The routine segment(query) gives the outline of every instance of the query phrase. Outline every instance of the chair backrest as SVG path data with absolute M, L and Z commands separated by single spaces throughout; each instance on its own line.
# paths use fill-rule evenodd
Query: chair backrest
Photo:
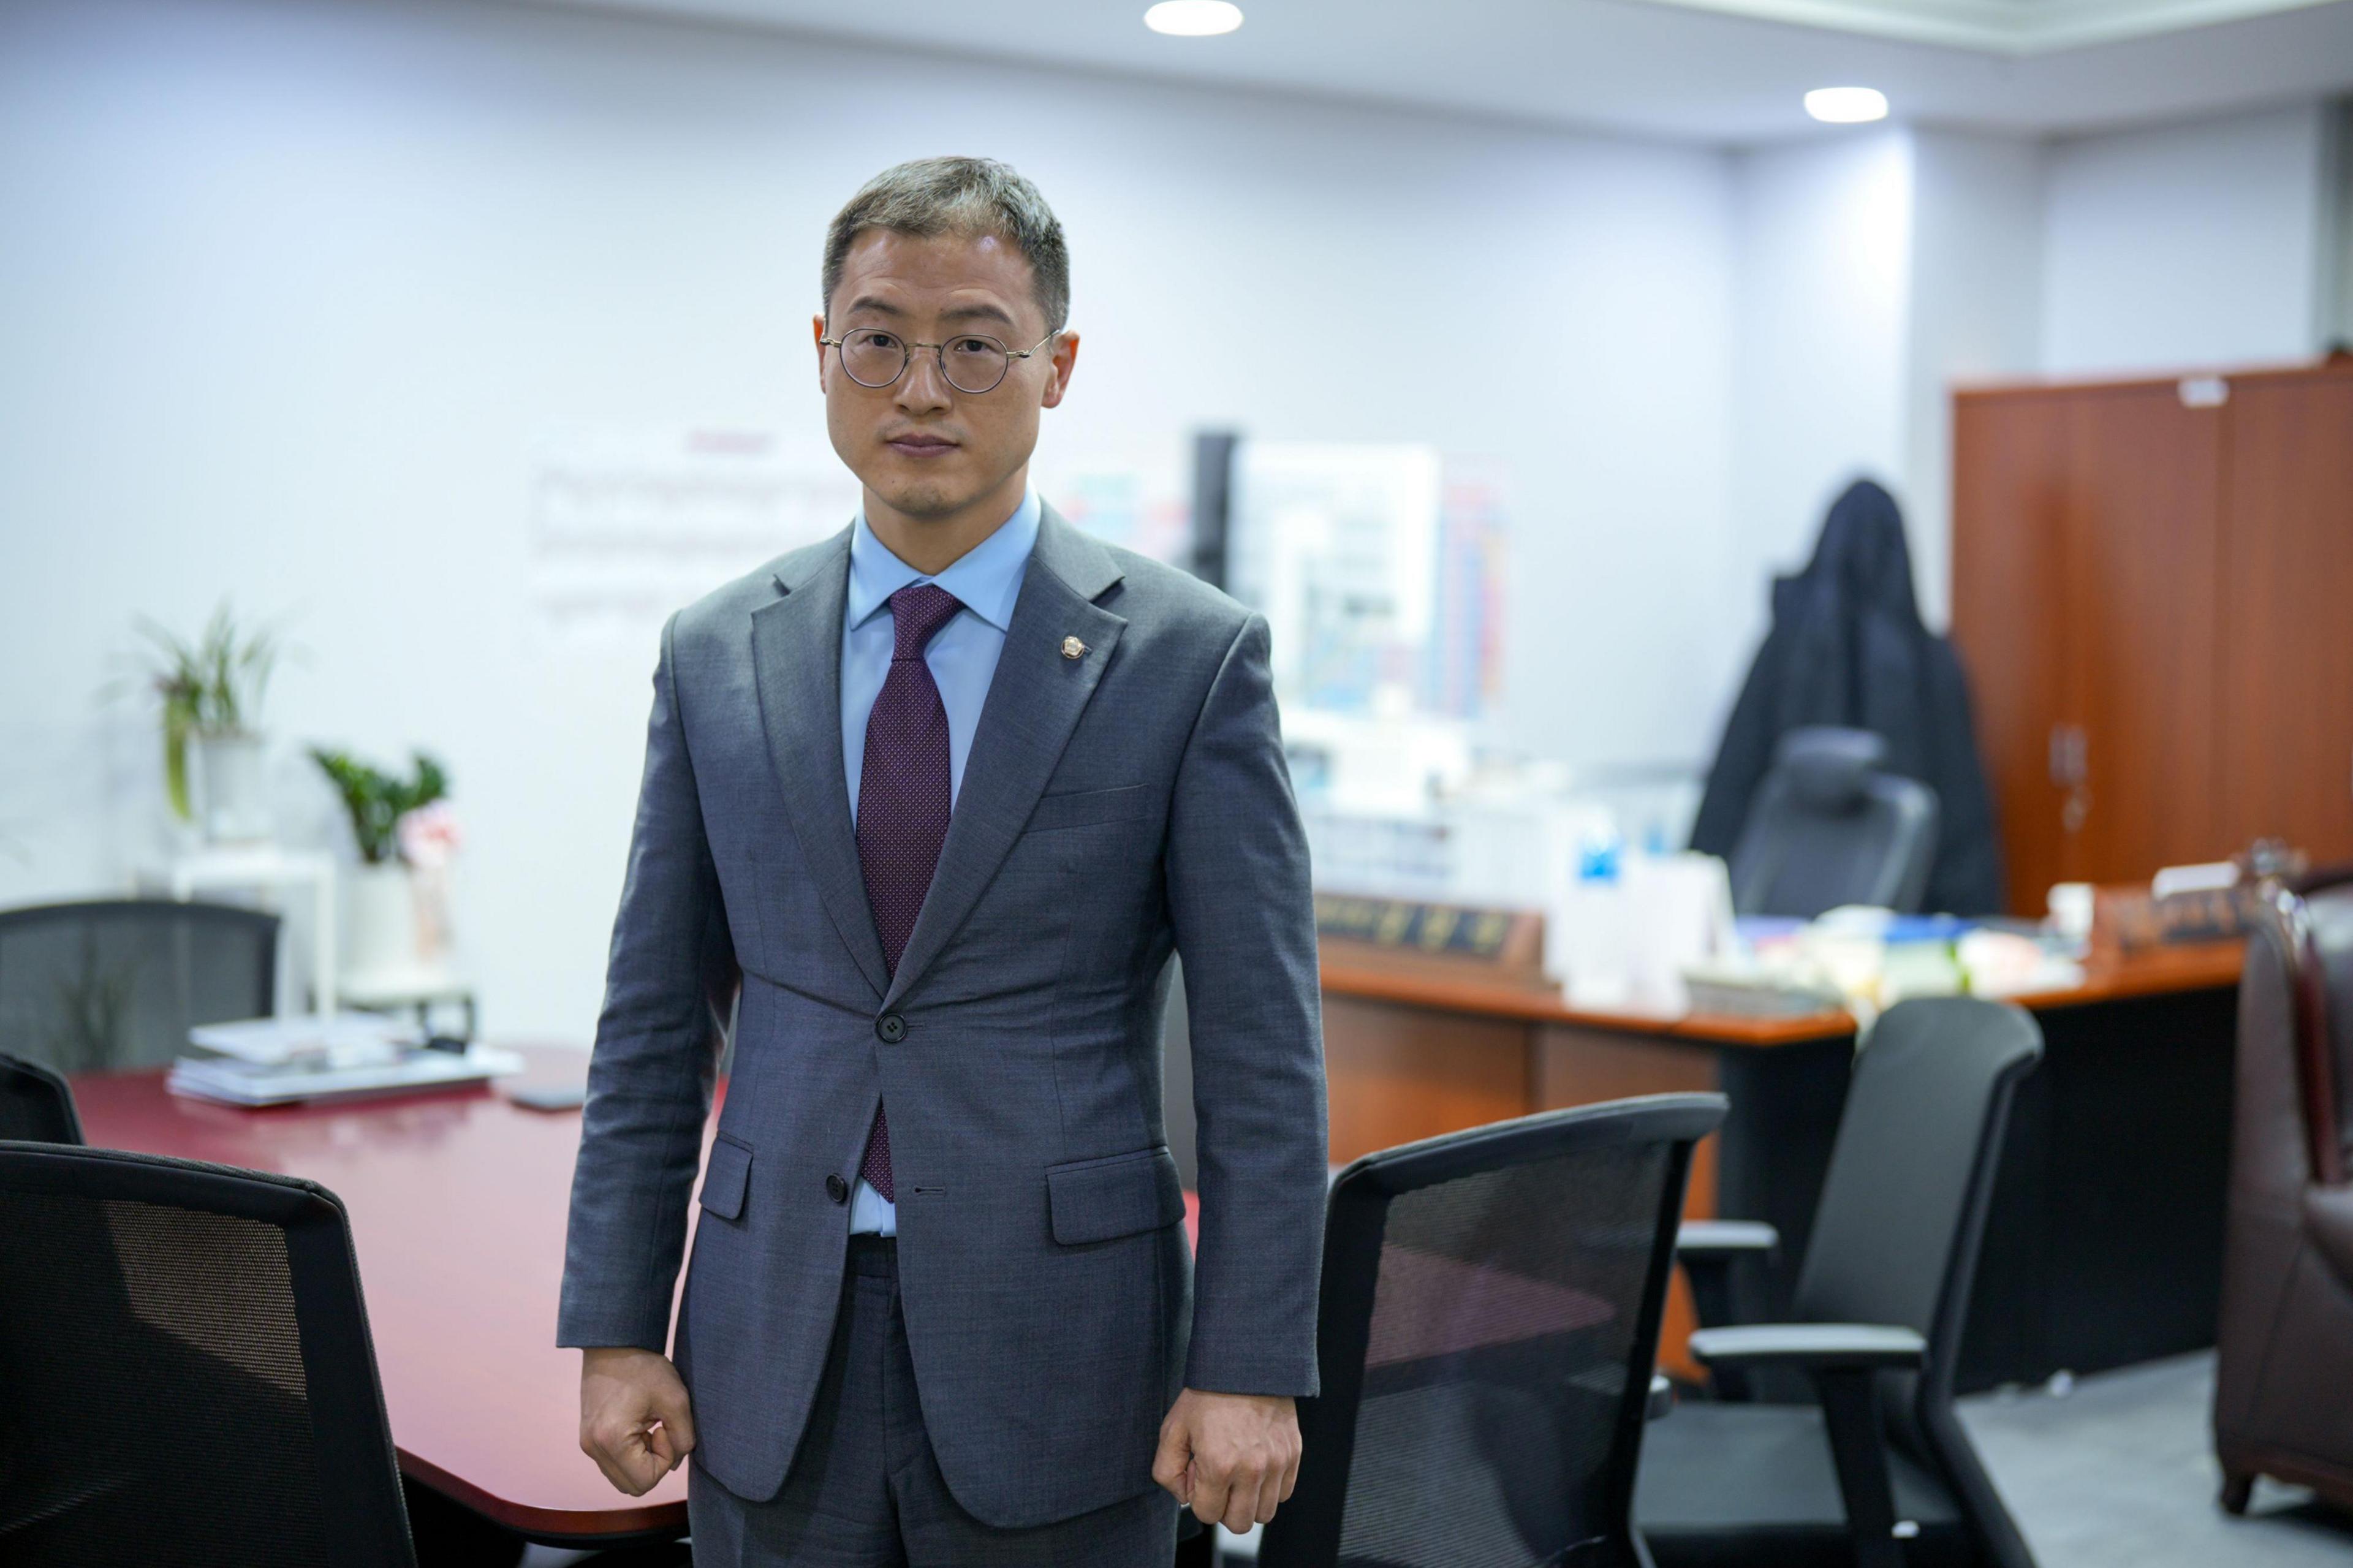
M 191 1026 L 269 1015 L 274 1005 L 278 917 L 263 911 L 213 904 L 164 900 L 102 900 L 0 910 L 0 1048 L 62 1072 L 163 1066 L 185 1052 Z
M 1880 1016 L 1858 1056 L 1793 1301 L 1793 1316 L 1806 1321 L 1872 1323 L 1911 1328 L 1927 1340 L 1926 1370 L 1916 1379 L 1888 1379 L 1898 1440 L 1917 1447 L 1916 1407 L 1924 1403 L 1948 1407 L 1974 1271 L 2016 1087 L 2042 1058 L 2042 1033 L 2031 1016 L 2013 1004 L 1954 996 L 1905 1001 Z
M 335 1568 L 416 1568 L 343 1209 L 332 1193 L 306 1181 L 122 1152 L 0 1142 L 0 1532 L 8 1563 L 32 1568 L 98 1563 L 164 1563 L 204 1568 L 268 1563 Z
M 82 1131 L 69 1087 L 61 1076 L 41 1065 L 0 1053 L 0 1139 L 75 1144 L 83 1142 Z
M 2353 868 L 2339 868 L 2306 878 L 2274 903 L 2271 937 L 2283 947 L 2290 984 L 2296 1078 L 2312 1181 L 2331 1186 L 2344 1182 L 2353 1163 Z
M 1937 835 L 1937 802 L 1934 790 L 1922 783 L 1877 771 L 1886 750 L 1879 736 L 1859 730 L 1809 726 L 1784 734 L 1728 861 L 1736 912 L 1810 918 L 1843 904 L 1876 905 L 1905 912 L 1916 910 L 1927 887 Z
M 1302 1403 L 1303 1465 L 1294 1494 L 1268 1528 L 1261 1555 L 1268 1568 L 1354 1564 L 1367 1568 L 1446 1568 L 1463 1563 L 1564 1563 L 1578 1568 L 1631 1568 L 1641 1560 L 1630 1525 L 1631 1495 L 1672 1247 L 1692 1150 L 1723 1118 L 1720 1095 L 1666 1095 L 1537 1115 L 1405 1146 L 1357 1160 L 1338 1177 L 1329 1201 L 1319 1321 L 1320 1396 Z

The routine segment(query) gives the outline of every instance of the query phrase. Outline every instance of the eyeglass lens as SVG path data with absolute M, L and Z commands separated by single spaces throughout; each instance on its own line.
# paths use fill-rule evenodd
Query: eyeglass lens
M 948 339 L 939 349 L 944 375 L 953 388 L 971 395 L 989 391 L 1005 376 L 1009 360 L 1005 345 L 986 335 L 965 334 Z M 864 327 L 846 334 L 840 345 L 843 368 L 858 384 L 874 389 L 892 384 L 907 365 L 911 346 L 895 333 Z

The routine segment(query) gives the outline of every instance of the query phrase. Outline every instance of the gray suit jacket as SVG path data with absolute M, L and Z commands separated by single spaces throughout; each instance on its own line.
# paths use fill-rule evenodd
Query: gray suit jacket
M 678 613 L 665 630 L 628 875 L 613 937 L 573 1194 L 558 1339 L 569 1346 L 664 1346 L 723 1019 L 736 1005 L 733 1067 L 709 1163 L 673 1354 L 693 1396 L 702 1461 L 730 1489 L 756 1500 L 781 1485 L 825 1363 L 844 1264 L 848 1190 L 879 1098 L 889 1103 L 903 1310 L 927 1427 L 951 1491 L 976 1518 L 1006 1528 L 1060 1520 L 1147 1490 L 1158 1425 L 1181 1384 L 1214 1392 L 1312 1394 L 1326 1152 L 1318 984 L 1307 854 L 1281 750 L 1264 619 L 1183 573 L 1085 536 L 1047 510 L 975 737 L 934 879 L 894 976 L 886 973 L 853 838 L 841 759 L 838 676 L 849 531 L 794 552 Z M 1162 1109 L 1161 1026 L 1171 948 L 1181 949 L 1192 1039 L 1201 1211 L 1198 1262 L 1190 1260 Z

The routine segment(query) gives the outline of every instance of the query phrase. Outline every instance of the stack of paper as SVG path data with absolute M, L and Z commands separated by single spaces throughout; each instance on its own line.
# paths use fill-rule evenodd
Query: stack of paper
M 459 1052 L 428 1048 L 394 1049 L 388 1058 L 340 1063 L 322 1052 L 277 1062 L 230 1057 L 182 1058 L 168 1073 L 166 1086 L 174 1093 L 230 1104 L 259 1106 L 402 1093 L 476 1083 L 522 1070 L 526 1064 L 519 1054 L 476 1045 Z
M 190 1030 L 190 1043 L 203 1050 L 259 1065 L 285 1065 L 299 1062 L 347 1066 L 396 1061 L 405 1050 L 425 1044 L 423 1034 L 414 1022 L 377 1013 L 340 1012 L 332 1014 L 270 1016 L 198 1026 Z

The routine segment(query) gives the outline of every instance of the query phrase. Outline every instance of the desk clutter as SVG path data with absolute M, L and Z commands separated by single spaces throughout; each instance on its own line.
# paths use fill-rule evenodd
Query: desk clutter
M 2237 945 L 2286 876 L 2303 868 L 2304 858 L 2277 846 L 2261 845 L 2235 860 L 2165 868 L 2147 885 L 2061 884 L 2051 889 L 2049 919 L 1905 914 L 1870 905 L 1841 905 L 1810 919 L 1732 912 L 1725 899 L 1723 862 L 1700 855 L 1654 855 L 1611 847 L 1605 872 L 1581 876 L 1545 911 L 1328 891 L 1316 895 L 1319 939 L 1326 968 L 1533 992 L 1582 1012 L 1652 1019 L 1801 1020 L 1845 1012 L 1862 1024 L 1905 998 L 1957 994 L 2004 997 L 2052 997 L 2126 969 L 2154 974 L 2169 965 L 2235 963 Z
M 165 1086 L 175 1095 L 254 1108 L 472 1086 L 524 1070 L 524 1058 L 513 1052 L 427 1035 L 413 1023 L 379 1015 L 349 1013 L 260 1018 L 195 1026 L 188 1040 L 202 1054 L 180 1058 L 168 1070 Z
M 1900 916 L 1881 909 L 1845 906 L 1810 921 L 1745 916 L 1738 923 L 1740 944 L 1727 959 L 1685 971 L 1693 1011 L 1744 1016 L 1788 1016 L 1842 1007 L 1862 1020 L 1910 997 L 1958 994 L 2009 996 L 2070 989 L 2085 978 L 2078 947 L 2065 937 L 2019 921 L 1968 921 L 1947 916 Z

